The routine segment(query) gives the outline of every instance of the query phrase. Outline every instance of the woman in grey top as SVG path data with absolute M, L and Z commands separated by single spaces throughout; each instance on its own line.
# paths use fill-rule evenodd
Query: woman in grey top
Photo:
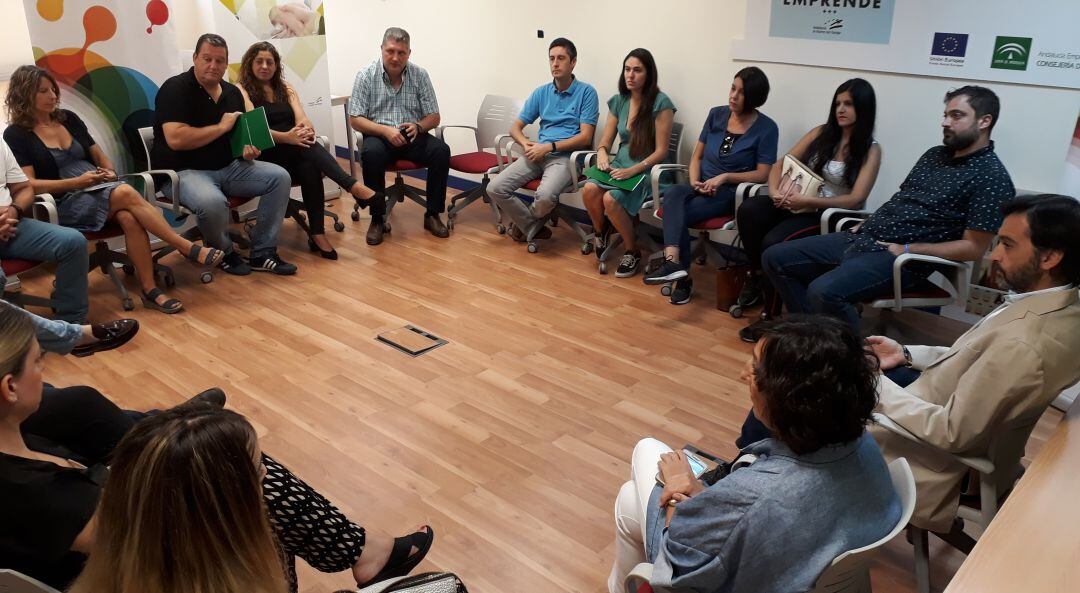
M 753 463 L 715 481 L 695 479 L 685 454 L 653 439 L 643 439 L 634 449 L 631 480 L 623 485 L 616 502 L 616 552 L 608 587 L 611 593 L 621 593 L 625 577 L 638 562 L 653 562 L 652 584 L 704 593 L 745 592 L 796 593 L 812 589 L 817 578 L 838 554 L 873 543 L 889 533 L 901 517 L 901 505 L 882 455 L 865 427 L 876 404 L 877 361 L 871 351 L 842 323 L 831 318 L 795 316 L 764 325 L 764 333 L 743 373 L 755 413 L 778 436 L 752 444 L 740 453 L 757 457 Z M 661 488 L 656 481 L 658 474 L 666 485 Z

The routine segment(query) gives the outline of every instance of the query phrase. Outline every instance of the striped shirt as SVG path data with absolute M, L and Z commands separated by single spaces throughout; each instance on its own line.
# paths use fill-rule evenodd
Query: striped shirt
M 378 124 L 396 127 L 408 122 L 417 122 L 427 115 L 439 112 L 436 96 L 428 74 L 424 69 L 410 62 L 406 64 L 402 74 L 402 83 L 400 88 L 395 90 L 384 68 L 381 57 L 357 73 L 348 106 L 348 115 L 353 116 L 361 116 Z

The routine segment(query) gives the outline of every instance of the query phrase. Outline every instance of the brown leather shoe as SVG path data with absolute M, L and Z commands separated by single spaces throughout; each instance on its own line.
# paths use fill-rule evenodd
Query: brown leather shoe
M 441 238 L 445 238 L 449 237 L 449 231 L 439 216 L 437 214 L 433 215 L 425 215 L 424 220 L 424 228 L 434 236 Z
M 71 354 L 77 357 L 89 356 L 95 353 L 114 349 L 119 347 L 131 340 L 138 333 L 139 325 L 138 320 L 130 319 L 120 319 L 101 324 L 91 325 L 92 334 L 98 341 L 73 347 Z
M 381 223 L 372 222 L 369 226 L 366 235 L 366 243 L 373 246 L 381 244 L 383 242 L 384 234 L 384 225 Z

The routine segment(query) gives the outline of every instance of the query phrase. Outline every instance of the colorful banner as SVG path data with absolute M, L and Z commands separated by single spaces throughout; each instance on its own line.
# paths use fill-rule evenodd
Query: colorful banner
M 772 0 L 769 35 L 775 37 L 885 44 L 889 44 L 893 24 L 894 0 Z
M 137 128 L 151 125 L 155 98 L 160 84 L 179 71 L 174 30 L 171 20 L 170 2 L 160 0 L 142 1 L 122 0 L 24 0 L 26 18 L 36 64 L 50 72 L 61 86 L 61 105 L 77 113 L 86 123 L 96 141 L 113 160 L 119 172 L 130 172 L 142 161 L 143 145 L 138 141 Z
M 1046 0 L 1029 10 L 1018 10 L 1015 0 L 970 0 L 947 2 L 932 0 L 774 0 L 768 2 L 748 1 L 745 38 L 732 41 L 732 56 L 738 60 L 798 64 L 998 82 L 1080 89 L 1080 39 L 1075 28 L 1080 21 L 1080 3 L 1075 0 Z
M 224 37 L 229 44 L 230 68 L 229 79 L 235 83 L 238 79 L 240 62 L 245 51 L 256 41 L 269 41 L 275 45 L 282 56 L 283 76 L 296 90 L 307 114 L 318 134 L 329 135 L 332 122 L 330 105 L 329 73 L 327 60 L 323 0 L 212 0 L 211 4 L 216 32 Z

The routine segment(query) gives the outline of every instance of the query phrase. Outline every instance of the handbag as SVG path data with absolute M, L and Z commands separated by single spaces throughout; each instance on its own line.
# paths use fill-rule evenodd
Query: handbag
M 795 195 L 806 197 L 820 197 L 824 179 L 815 173 L 811 169 L 798 159 L 790 154 L 786 154 L 783 163 L 782 175 L 780 181 L 778 191 L 781 197 L 780 206 L 784 205 Z M 792 211 L 796 214 L 815 211 L 817 208 L 807 208 Z
M 398 579 L 392 579 L 363 588 L 363 593 L 468 593 L 467 588 L 455 574 L 446 572 L 426 572 Z

